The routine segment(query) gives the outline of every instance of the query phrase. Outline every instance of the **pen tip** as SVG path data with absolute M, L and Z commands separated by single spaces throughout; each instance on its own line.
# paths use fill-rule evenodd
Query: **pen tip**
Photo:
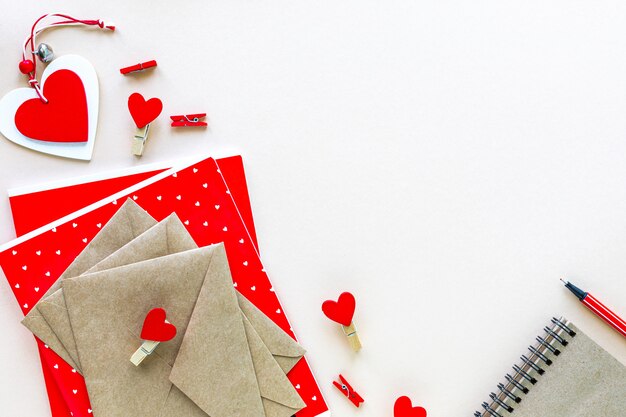
M 563 278 L 559 278 L 561 282 L 564 282 L 562 283 L 567 284 L 568 282 L 569 281 L 565 281 Z

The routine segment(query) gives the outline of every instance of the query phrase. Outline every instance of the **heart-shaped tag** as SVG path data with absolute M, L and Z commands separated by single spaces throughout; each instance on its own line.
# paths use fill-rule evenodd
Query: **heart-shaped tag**
M 422 407 L 413 407 L 412 403 L 410 398 L 406 396 L 402 396 L 397 399 L 394 406 L 394 417 L 426 417 L 428 412 Z
M 158 98 L 152 98 L 146 101 L 142 95 L 138 93 L 134 93 L 129 96 L 128 103 L 128 108 L 135 123 L 138 128 L 142 128 L 157 118 L 160 114 L 162 110 L 162 101 Z
M 344 292 L 339 296 L 338 301 L 328 300 L 323 303 L 322 308 L 323 313 L 330 319 L 345 326 L 350 326 L 354 314 L 356 302 L 354 296 L 348 292 Z
M 40 85 L 44 95 L 50 101 L 46 104 L 41 101 L 33 88 L 21 88 L 10 91 L 0 101 L 0 132 L 10 141 L 33 150 L 40 152 L 73 159 L 90 160 L 92 155 L 97 125 L 99 97 L 97 76 L 93 67 L 86 59 L 76 55 L 66 55 L 55 59 L 43 72 Z
M 170 340 L 176 336 L 176 327 L 170 323 L 166 321 L 166 311 L 162 308 L 154 308 L 146 316 L 141 333 L 141 338 L 144 340 L 163 342 Z
M 61 69 L 51 74 L 47 79 L 42 91 L 49 103 L 44 103 L 41 99 L 37 98 L 30 99 L 21 104 L 15 114 L 15 124 L 18 130 L 25 136 L 34 139 L 49 142 L 86 142 L 88 138 L 88 117 L 87 102 L 83 83 L 77 74 L 67 69 Z

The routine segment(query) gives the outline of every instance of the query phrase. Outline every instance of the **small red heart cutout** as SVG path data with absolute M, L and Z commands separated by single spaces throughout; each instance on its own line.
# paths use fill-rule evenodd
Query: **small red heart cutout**
M 138 93 L 134 93 L 129 96 L 128 103 L 128 108 L 135 123 L 138 128 L 142 128 L 157 118 L 160 114 L 162 110 L 162 101 L 158 98 L 152 98 L 146 101 L 142 95 Z
M 338 301 L 328 300 L 323 303 L 322 308 L 323 313 L 330 319 L 345 326 L 350 326 L 354 314 L 356 302 L 354 296 L 348 292 L 344 292 L 339 296 Z
M 402 396 L 397 399 L 394 406 L 394 417 L 426 417 L 428 412 L 422 407 L 413 407 L 412 403 L 410 398 L 406 396 Z
M 147 315 L 144 322 L 141 334 L 141 338 L 144 340 L 163 342 L 169 341 L 175 337 L 177 331 L 175 326 L 170 323 L 166 322 L 166 311 L 162 308 L 153 308 Z
M 49 103 L 44 103 L 41 99 L 35 98 L 24 101 L 16 111 L 14 119 L 16 127 L 21 134 L 31 139 L 49 142 L 69 143 L 74 142 L 87 142 L 89 133 L 87 100 L 84 86 L 80 77 L 72 71 L 65 69 L 53 72 L 44 82 L 43 92 Z

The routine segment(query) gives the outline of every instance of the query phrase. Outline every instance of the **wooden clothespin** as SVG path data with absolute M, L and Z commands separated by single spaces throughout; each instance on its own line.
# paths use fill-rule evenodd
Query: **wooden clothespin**
M 340 382 L 333 381 L 333 385 L 337 388 L 358 408 L 365 400 L 358 394 L 341 374 L 339 376 Z
M 143 154 L 145 145 L 147 141 L 149 130 L 150 125 L 148 124 L 142 128 L 138 128 L 133 138 L 132 146 L 131 150 L 134 156 L 142 156 Z
M 206 113 L 198 113 L 200 114 L 176 115 L 170 116 L 171 121 L 172 119 L 171 127 L 206 127 L 207 123 L 200 120 L 206 118 Z
M 156 348 L 161 342 L 155 341 L 144 340 L 140 348 L 136 350 L 134 354 L 131 356 L 130 360 L 135 366 L 139 366 L 144 359 L 149 355 L 153 353 Z
M 132 148 L 132 153 L 137 156 L 141 156 L 143 153 L 145 145 L 147 141 L 149 131 L 150 123 L 156 119 L 160 114 L 162 110 L 162 101 L 158 98 L 152 98 L 146 101 L 140 93 L 134 93 L 129 96 L 128 103 L 128 107 L 132 117 L 138 129 L 133 139 Z
M 348 292 L 344 292 L 339 296 L 338 301 L 328 300 L 323 303 L 322 310 L 328 318 L 342 325 L 343 332 L 347 337 L 352 348 L 355 352 L 360 350 L 362 346 L 358 335 L 356 326 L 353 321 L 353 317 L 356 303 L 353 295 Z
M 166 320 L 166 311 L 162 308 L 154 308 L 146 315 L 140 337 L 144 340 L 142 344 L 133 354 L 129 360 L 137 367 L 148 355 L 152 354 L 159 344 L 173 339 L 176 335 L 176 327 Z
M 143 70 L 156 67 L 158 65 L 157 64 L 156 60 L 151 60 L 149 61 L 130 66 L 126 67 L 120 69 L 120 73 L 124 75 L 130 74 L 131 73 L 143 71 Z

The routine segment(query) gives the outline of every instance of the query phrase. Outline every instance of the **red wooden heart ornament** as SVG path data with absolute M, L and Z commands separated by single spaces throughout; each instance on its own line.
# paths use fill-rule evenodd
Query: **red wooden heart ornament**
M 338 301 L 328 300 L 323 303 L 322 308 L 323 313 L 330 319 L 345 326 L 350 326 L 354 314 L 356 302 L 354 296 L 348 292 L 344 292 L 339 296 Z
M 135 123 L 138 128 L 142 128 L 157 118 L 160 114 L 162 110 L 162 101 L 158 98 L 152 98 L 146 101 L 142 95 L 138 93 L 134 93 L 129 96 L 128 103 L 128 108 Z
M 412 403 L 410 398 L 406 396 L 402 396 L 397 399 L 394 406 L 394 417 L 426 417 L 428 412 L 422 407 L 413 407 Z
M 50 142 L 87 142 L 89 133 L 87 100 L 83 83 L 78 75 L 72 71 L 65 69 L 52 73 L 46 80 L 43 89 L 44 96 L 49 100 L 46 104 L 38 98 L 29 99 L 20 105 L 15 114 L 15 125 L 19 132 L 28 138 Z
M 170 323 L 166 322 L 166 311 L 162 308 L 153 308 L 147 315 L 144 322 L 141 334 L 141 339 L 146 340 L 164 342 L 168 341 L 175 337 L 177 331 L 175 326 Z

